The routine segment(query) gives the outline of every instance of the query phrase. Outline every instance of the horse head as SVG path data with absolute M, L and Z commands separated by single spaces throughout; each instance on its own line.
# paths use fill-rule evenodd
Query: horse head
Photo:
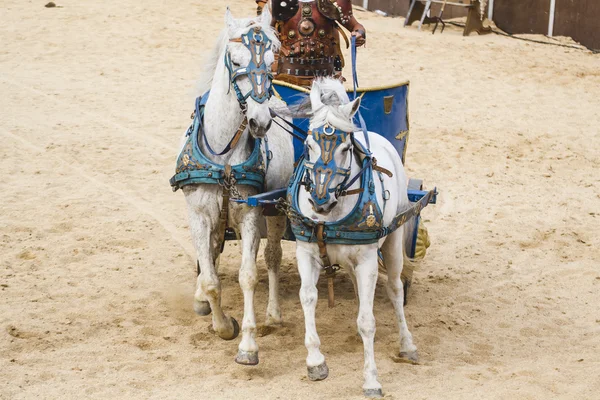
M 274 61 L 274 51 L 280 46 L 271 26 L 271 13 L 266 9 L 259 18 L 248 20 L 235 20 L 228 9 L 225 16 L 229 39 L 225 52 L 224 61 L 228 71 L 230 88 L 237 97 L 239 104 L 247 119 L 250 133 L 256 138 L 261 138 L 265 136 L 271 125 L 271 116 L 267 102 L 272 94 L 272 80 L 271 67 Z
M 311 89 L 310 98 L 313 117 L 311 118 L 309 134 L 305 142 L 304 163 L 306 170 L 304 181 L 305 187 L 310 193 L 309 202 L 316 213 L 327 214 L 337 205 L 339 197 L 345 194 L 350 177 L 355 143 L 353 135 L 355 128 L 352 120 L 360 105 L 360 97 L 350 102 L 341 82 L 331 78 L 320 80 L 315 80 Z

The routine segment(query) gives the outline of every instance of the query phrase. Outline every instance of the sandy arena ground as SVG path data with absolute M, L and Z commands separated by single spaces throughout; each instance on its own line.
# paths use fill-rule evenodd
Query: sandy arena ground
M 203 58 L 221 28 L 227 2 L 239 17 L 252 14 L 253 0 L 203 1 L 60 1 L 61 8 L 44 8 L 45 1 L 3 1 L 0 28 L 0 398 L 231 399 L 361 399 L 363 351 L 355 326 L 355 305 L 350 282 L 340 278 L 336 287 L 338 307 L 327 309 L 325 279 L 319 284 L 318 329 L 331 372 L 327 381 L 314 383 L 306 379 L 303 317 L 298 296 L 299 284 L 292 243 L 285 244 L 281 292 L 285 326 L 277 330 L 260 327 L 260 366 L 244 367 L 233 363 L 239 341 L 223 342 L 210 332 L 210 317 L 196 317 L 191 308 L 195 278 L 193 254 L 182 193 L 172 193 L 167 180 L 172 174 L 180 137 L 187 126 Z M 396 363 L 397 331 L 392 309 L 381 284 L 376 291 L 376 360 L 387 399 L 600 399 L 600 161 L 600 56 L 583 51 L 523 42 L 495 35 L 463 37 L 457 27 L 436 35 L 402 27 L 403 20 L 355 11 L 370 33 L 368 47 L 359 52 L 359 74 L 363 86 L 410 79 L 411 133 L 406 165 L 410 174 L 441 190 L 439 204 L 424 211 L 433 243 L 416 276 L 406 313 L 422 361 L 420 365 Z M 241 322 L 242 295 L 237 282 L 238 246 L 228 243 L 221 267 L 225 308 Z M 261 255 L 257 305 L 258 323 L 263 324 L 266 298 L 266 268 Z

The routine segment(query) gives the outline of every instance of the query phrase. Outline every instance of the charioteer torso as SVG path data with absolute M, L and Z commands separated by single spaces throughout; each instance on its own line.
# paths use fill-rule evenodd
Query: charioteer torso
M 310 86 L 314 78 L 320 76 L 332 76 L 341 77 L 341 72 L 344 65 L 340 40 L 343 35 L 347 45 L 348 40 L 341 26 L 351 32 L 352 36 L 356 36 L 356 41 L 359 46 L 365 43 L 366 36 L 365 27 L 354 18 L 351 0 L 257 0 L 259 15 L 266 3 L 270 3 L 274 24 L 278 32 L 282 44 L 278 59 L 273 68 L 276 79 L 303 86 Z

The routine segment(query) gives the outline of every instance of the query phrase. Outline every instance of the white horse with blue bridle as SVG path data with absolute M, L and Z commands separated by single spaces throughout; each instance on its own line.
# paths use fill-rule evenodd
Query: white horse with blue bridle
M 202 96 L 197 99 L 193 122 L 184 137 L 175 176 L 170 180 L 174 190 L 182 188 L 187 202 L 191 232 L 197 255 L 198 275 L 193 309 L 202 316 L 212 312 L 212 324 L 217 335 L 226 340 L 234 339 L 239 334 L 240 328 L 236 320 L 224 313 L 221 304 L 221 285 L 217 272 L 219 254 L 222 250 L 226 226 L 232 228 L 241 239 L 242 258 L 239 273 L 239 281 L 244 297 L 244 314 L 241 329 L 242 337 L 235 362 L 246 365 L 258 364 L 258 347 L 255 340 L 256 322 L 254 311 L 254 293 L 258 281 L 256 261 L 261 235 L 262 209 L 229 202 L 229 198 L 243 197 L 286 186 L 293 170 L 293 149 L 291 137 L 272 121 L 268 105 L 282 103 L 272 95 L 270 69 L 279 44 L 276 33 L 271 26 L 271 16 L 267 9 L 258 19 L 234 19 L 228 10 L 226 14 L 226 27 L 221 33 L 214 51 L 209 61 Z M 269 297 L 266 315 L 266 325 L 278 325 L 282 322 L 278 296 L 278 273 L 282 256 L 281 239 L 287 224 L 284 215 L 266 218 L 268 240 L 264 253 L 269 275 Z
M 404 245 L 402 225 L 413 218 L 429 201 L 435 192 L 430 192 L 415 204 L 411 205 L 407 196 L 407 179 L 401 159 L 397 151 L 387 139 L 377 134 L 364 132 L 353 124 L 353 117 L 360 105 L 360 97 L 351 102 L 342 84 L 337 79 L 326 78 L 314 81 L 310 95 L 311 113 L 310 128 L 305 143 L 305 151 L 296 168 L 287 192 L 288 212 L 297 241 L 297 260 L 301 281 L 300 298 L 305 318 L 308 377 L 312 380 L 322 380 L 328 376 L 328 368 L 320 348 L 320 341 L 316 330 L 315 313 L 318 295 L 316 286 L 322 269 L 331 274 L 340 265 L 347 271 L 353 282 L 359 301 L 357 325 L 364 344 L 364 395 L 371 397 L 382 397 L 382 388 L 378 380 L 374 354 L 375 319 L 373 312 L 374 294 L 378 276 L 379 249 L 383 259 L 387 276 L 387 292 L 395 310 L 400 332 L 400 347 L 399 356 L 411 361 L 417 361 L 417 350 L 406 322 L 403 306 L 404 297 L 401 276 L 406 256 Z

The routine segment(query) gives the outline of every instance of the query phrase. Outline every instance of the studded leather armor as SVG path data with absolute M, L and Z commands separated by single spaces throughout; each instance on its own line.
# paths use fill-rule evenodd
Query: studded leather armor
M 318 76 L 340 76 L 344 63 L 340 47 L 340 35 L 338 23 L 351 31 L 358 29 L 364 31 L 364 27 L 355 20 L 352 13 L 352 5 L 350 0 L 314 0 L 310 1 L 288 0 L 271 0 L 271 10 L 282 45 L 274 71 L 277 79 L 304 86 L 310 86 L 314 78 Z M 261 1 L 257 0 L 260 6 Z

